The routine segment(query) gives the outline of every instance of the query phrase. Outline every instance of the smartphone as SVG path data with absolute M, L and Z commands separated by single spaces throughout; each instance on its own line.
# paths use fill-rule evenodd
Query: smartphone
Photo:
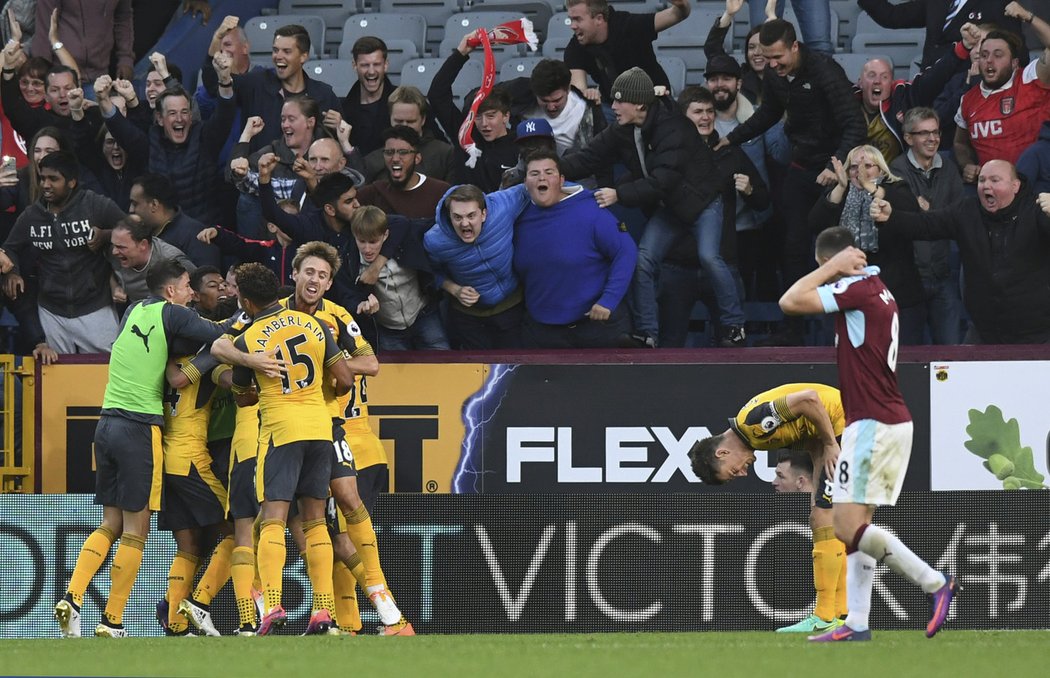
M 2 158 L 2 164 L 0 164 L 0 170 L 7 172 L 16 171 L 16 157 L 4 155 Z

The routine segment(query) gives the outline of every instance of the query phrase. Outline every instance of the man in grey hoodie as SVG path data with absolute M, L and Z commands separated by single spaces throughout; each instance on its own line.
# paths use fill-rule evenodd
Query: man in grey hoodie
M 126 216 L 109 198 L 78 187 L 79 166 L 74 155 L 63 150 L 44 157 L 38 166 L 42 197 L 20 215 L 0 252 L 0 269 L 4 274 L 4 292 L 13 299 L 27 290 L 22 268 L 36 268 L 39 275 L 38 307 L 40 320 L 46 339 L 46 345 L 36 347 L 48 363 L 56 351 L 60 354 L 108 352 L 119 331 L 109 281 L 111 270 L 100 248 L 105 239 L 105 232 Z

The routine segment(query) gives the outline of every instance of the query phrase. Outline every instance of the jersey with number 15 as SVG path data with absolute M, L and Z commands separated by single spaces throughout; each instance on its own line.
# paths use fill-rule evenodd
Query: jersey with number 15
M 847 424 L 864 419 L 870 419 L 886 424 L 895 424 L 911 421 L 911 417 L 898 386 L 896 368 L 899 340 L 899 318 L 897 304 L 892 294 L 879 277 L 877 267 L 867 267 L 864 275 L 847 277 L 817 289 L 826 313 L 835 313 L 837 358 L 842 399 Z
M 332 440 L 331 418 L 322 389 L 326 368 L 344 358 L 324 322 L 304 313 L 285 309 L 275 305 L 255 318 L 254 322 L 235 341 L 235 346 L 245 352 L 274 352 L 274 357 L 287 363 L 288 371 L 277 378 L 256 372 L 255 377 L 258 384 L 262 434 L 276 446 L 304 440 Z M 233 383 L 238 386 L 250 385 L 251 371 L 240 367 L 234 369 Z

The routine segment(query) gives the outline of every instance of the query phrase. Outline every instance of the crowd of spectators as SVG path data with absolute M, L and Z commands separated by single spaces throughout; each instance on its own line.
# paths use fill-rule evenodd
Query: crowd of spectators
M 146 273 L 159 262 L 176 257 L 189 269 L 261 261 L 288 284 L 295 247 L 317 239 L 335 247 L 343 261 L 327 295 L 352 311 L 377 350 L 684 347 L 698 299 L 707 306 L 715 346 L 794 345 L 815 340 L 802 319 L 766 324 L 759 342 L 749 312 L 766 306 L 813 266 L 813 237 L 829 225 L 848 227 L 899 303 L 899 343 L 1046 343 L 1050 339 L 1050 192 L 1050 87 L 1050 25 L 1018 2 L 963 0 L 949 2 L 858 0 L 886 28 L 923 27 L 927 37 L 920 73 L 911 81 L 894 80 L 891 63 L 872 57 L 853 83 L 830 54 L 826 0 L 793 1 L 802 31 L 777 16 L 777 0 L 752 1 L 744 64 L 725 51 L 724 40 L 744 0 L 729 0 L 707 36 L 705 80 L 674 92 L 654 53 L 656 37 L 692 14 L 690 0 L 670 0 L 666 8 L 649 14 L 615 10 L 607 0 L 565 0 L 572 33 L 562 60 L 543 59 L 528 77 L 498 82 L 480 102 L 455 100 L 452 86 L 479 43 L 466 35 L 438 70 L 427 91 L 392 84 L 384 35 L 360 37 L 351 50 L 357 82 L 343 99 L 308 72 L 312 38 L 302 25 L 277 26 L 272 38 L 272 67 L 252 66 L 243 17 L 225 16 L 209 43 L 195 92 L 163 53 L 149 52 L 146 77 L 133 80 L 132 0 L 107 0 L 103 11 L 70 16 L 63 3 L 36 1 L 34 37 L 24 42 L 17 14 L 9 12 L 0 83 L 0 267 L 4 304 L 17 321 L 16 349 L 50 362 L 67 353 L 108 352 L 125 307 L 146 295 Z M 1044 49 L 1032 61 L 1020 31 L 1025 23 Z M 473 145 L 468 153 L 461 128 L 473 125 Z

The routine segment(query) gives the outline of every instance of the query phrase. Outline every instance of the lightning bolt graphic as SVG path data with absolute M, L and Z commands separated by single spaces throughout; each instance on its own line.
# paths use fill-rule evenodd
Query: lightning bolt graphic
M 505 384 L 507 376 L 517 369 L 518 365 L 495 364 L 491 366 L 487 379 L 480 390 L 469 398 L 464 405 L 462 415 L 465 431 L 460 461 L 453 476 L 452 490 L 454 494 L 467 493 L 480 494 L 478 482 L 483 472 L 480 456 L 479 444 L 483 430 L 483 425 L 491 421 L 499 409 L 506 394 Z M 489 402 L 498 398 L 494 405 L 489 408 Z

